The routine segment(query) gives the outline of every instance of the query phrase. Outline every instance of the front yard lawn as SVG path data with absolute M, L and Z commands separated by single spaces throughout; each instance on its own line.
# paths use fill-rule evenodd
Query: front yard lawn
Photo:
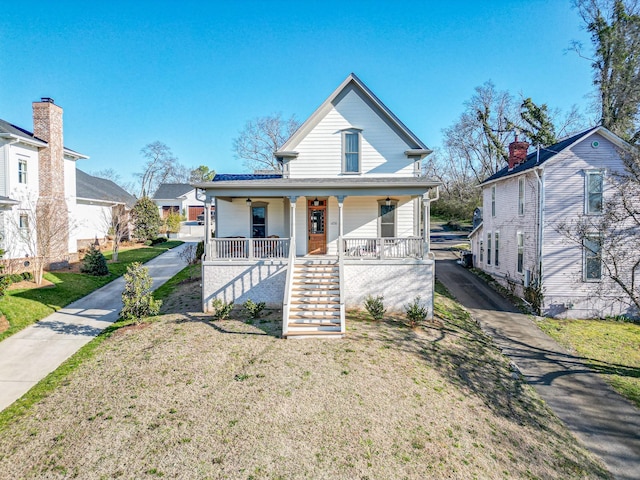
M 382 322 L 369 321 L 362 312 L 349 312 L 345 340 L 280 340 L 282 311 L 271 310 L 261 319 L 250 321 L 238 307 L 228 320 L 215 321 L 200 312 L 198 269 L 190 269 L 174 282 L 173 292 L 162 292 L 164 315 L 139 326 L 120 326 L 102 334 L 36 387 L 37 398 L 31 392 L 0 414 L 0 478 L 237 478 L 248 479 L 537 478 L 591 479 L 611 477 L 546 408 L 534 390 L 511 372 L 508 362 L 459 305 L 443 295 L 436 296 L 439 321 L 410 329 L 400 317 L 389 316 Z
M 110 275 L 102 277 L 96 277 L 80 273 L 66 273 L 62 270 L 45 274 L 45 279 L 53 284 L 49 287 L 9 290 L 4 298 L 0 299 L 0 310 L 6 317 L 11 327 L 0 334 L 0 340 L 14 334 L 19 331 L 115 279 L 125 273 L 127 266 L 134 261 L 145 262 L 184 242 L 178 241 L 171 241 L 153 246 L 124 250 L 119 253 L 118 263 L 108 263 Z M 105 257 L 110 260 L 112 252 L 105 252 Z
M 565 320 L 546 318 L 538 322 L 540 328 L 564 346 L 573 350 L 579 355 L 588 359 L 594 370 L 600 373 L 613 388 L 640 408 L 640 324 L 603 320 Z

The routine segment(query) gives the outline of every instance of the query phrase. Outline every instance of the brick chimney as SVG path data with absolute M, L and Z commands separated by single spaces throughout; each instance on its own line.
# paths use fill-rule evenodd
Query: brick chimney
M 511 170 L 517 166 L 525 161 L 527 156 L 527 151 L 529 147 L 529 143 L 525 141 L 518 141 L 518 137 L 516 134 L 514 142 L 509 144 L 509 148 L 508 169 Z
M 36 222 L 36 227 L 38 235 L 39 254 L 48 257 L 46 263 L 65 261 L 68 255 L 69 222 L 67 205 L 65 199 L 64 176 L 63 111 L 51 98 L 44 97 L 38 102 L 33 102 L 33 132 L 35 136 L 47 142 L 47 147 L 41 148 L 39 152 L 39 195 L 37 203 Z

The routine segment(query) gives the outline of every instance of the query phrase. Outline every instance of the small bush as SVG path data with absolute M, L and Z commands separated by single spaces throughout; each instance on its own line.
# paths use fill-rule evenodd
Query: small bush
M 252 319 L 256 319 L 260 317 L 261 312 L 265 309 L 266 305 L 265 302 L 261 302 L 257 303 L 253 302 L 250 298 L 243 305 L 243 307 L 248 314 L 249 314 Z
M 14 273 L 15 274 L 9 274 L 6 276 L 10 281 L 12 283 L 16 283 L 21 281 L 24 279 L 22 274 L 18 274 Z
M 364 306 L 367 311 L 373 320 L 380 321 L 382 320 L 386 311 L 386 307 L 384 309 L 383 296 L 378 296 L 374 297 L 368 294 L 364 301 Z
M 169 240 L 165 237 L 156 237 L 150 241 L 150 245 L 155 245 L 167 242 Z M 146 242 L 145 243 L 146 245 Z
M 419 295 L 413 302 L 405 306 L 406 315 L 410 326 L 414 328 L 420 323 L 425 321 L 428 315 L 428 310 L 427 306 L 421 303 Z
M 233 308 L 234 304 L 233 302 L 227 303 L 217 298 L 212 301 L 212 312 L 214 320 L 222 320 L 228 317 L 231 312 Z
M 152 244 L 152 240 L 146 240 L 142 243 L 146 246 L 151 246 Z
M 23 280 L 29 281 L 33 281 L 34 277 L 32 272 L 24 272 L 20 275 L 22 275 Z
M 84 273 L 95 276 L 104 276 L 109 274 L 106 259 L 100 250 L 94 246 L 92 246 L 84 258 L 80 269 L 82 273 Z
M 184 219 L 179 213 L 170 213 L 165 220 L 166 228 L 167 232 L 176 233 L 180 231 L 181 223 Z
M 0 277 L 0 298 L 4 297 L 6 293 L 6 291 L 11 284 L 12 282 L 9 275 L 3 275 L 1 276 Z
M 134 262 L 129 265 L 125 274 L 124 273 L 125 287 L 122 296 L 123 308 L 121 312 L 121 317 L 126 320 L 132 320 L 138 323 L 145 317 L 149 316 L 158 315 L 162 301 L 154 299 L 152 293 L 152 280 L 148 273 L 148 269 L 139 262 Z
M 196 261 L 201 261 L 202 257 L 204 254 L 204 241 L 200 241 L 197 245 L 196 247 L 195 258 L 196 256 Z

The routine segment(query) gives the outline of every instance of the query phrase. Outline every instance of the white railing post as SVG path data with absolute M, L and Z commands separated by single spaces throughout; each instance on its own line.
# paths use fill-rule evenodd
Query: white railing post
M 289 242 L 289 247 L 286 279 L 283 303 L 283 320 L 282 335 L 284 339 L 287 336 L 288 330 L 288 324 L 293 284 L 293 272 L 295 264 L 295 238 L 293 235 Z

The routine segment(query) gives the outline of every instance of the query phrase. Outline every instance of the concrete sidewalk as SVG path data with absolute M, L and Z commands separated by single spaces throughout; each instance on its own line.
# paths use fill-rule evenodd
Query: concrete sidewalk
M 0 411 L 9 406 L 84 345 L 90 341 L 104 329 L 119 318 L 119 313 L 122 308 L 121 295 L 124 288 L 124 281 L 121 277 L 6 339 L 0 343 Z M 153 288 L 156 289 L 185 267 L 186 263 L 180 257 L 180 251 L 189 244 L 185 243 L 153 259 L 145 264 L 153 281 Z
M 449 252 L 436 252 L 437 263 L 436 276 L 480 324 L 483 330 L 492 336 L 499 347 L 520 369 L 527 382 L 533 386 L 554 412 L 583 443 L 589 450 L 599 456 L 613 475 L 620 480 L 640 479 L 640 410 L 619 395 L 591 370 L 585 358 L 570 354 L 536 326 L 530 316 L 521 314 L 508 302 L 472 273 L 458 265 Z

